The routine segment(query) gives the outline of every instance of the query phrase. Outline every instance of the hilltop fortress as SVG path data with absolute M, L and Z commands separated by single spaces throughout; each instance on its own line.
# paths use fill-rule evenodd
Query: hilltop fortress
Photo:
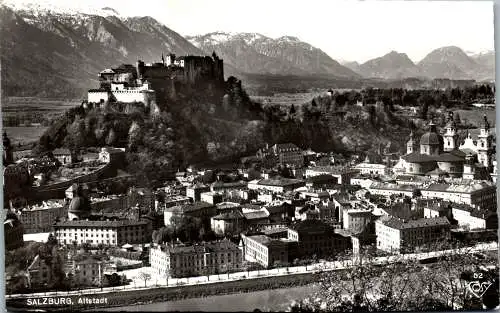
M 111 68 L 101 71 L 98 76 L 100 85 L 99 89 L 89 89 L 86 106 L 99 107 L 103 108 L 112 103 L 120 104 L 116 107 L 121 111 L 133 105 L 150 108 L 161 98 L 175 97 L 176 89 L 179 84 L 195 87 L 204 82 L 209 82 L 217 84 L 224 84 L 223 61 L 214 52 L 211 56 L 186 56 L 176 57 L 173 53 L 162 57 L 161 62 L 153 63 L 148 63 L 138 60 L 135 66 L 128 64 L 123 64 L 117 68 Z

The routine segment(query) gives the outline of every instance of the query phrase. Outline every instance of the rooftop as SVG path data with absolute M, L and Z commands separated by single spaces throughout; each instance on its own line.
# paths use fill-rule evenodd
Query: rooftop
M 228 240 L 225 239 L 220 241 L 203 243 L 193 245 L 175 244 L 167 244 L 157 247 L 164 251 L 173 254 L 199 254 L 219 252 L 232 251 L 240 251 L 237 245 Z
M 165 208 L 164 212 L 180 212 L 185 213 L 192 212 L 208 208 L 214 207 L 215 206 L 211 204 L 206 202 L 201 201 L 199 202 L 195 202 L 190 204 L 186 204 L 174 206 L 173 207 Z
M 337 182 L 338 179 L 335 177 L 331 175 L 327 174 L 320 174 L 320 175 L 308 177 L 306 180 L 306 182 L 311 183 L 320 183 Z
M 353 173 L 357 172 L 358 171 L 347 166 L 316 166 L 314 167 L 310 167 L 305 170 L 308 171 L 306 170 L 321 172 L 327 172 L 336 175 L 340 174 Z
M 329 225 L 321 221 L 317 220 L 304 220 L 291 225 L 291 227 L 290 228 L 298 232 L 303 233 L 314 233 L 333 232 L 333 228 Z
M 149 222 L 140 220 L 139 221 L 129 220 L 107 221 L 97 220 L 99 221 L 91 220 L 74 220 L 72 221 L 61 221 L 57 223 L 53 226 L 57 228 L 66 227 L 93 227 L 110 228 L 125 227 L 130 226 L 145 225 Z
M 63 148 L 58 148 L 52 151 L 53 155 L 70 155 L 71 153 L 69 149 Z
M 379 219 L 380 222 L 389 227 L 397 229 L 403 229 L 422 228 L 442 225 L 443 226 L 450 225 L 450 223 L 446 217 L 424 218 L 415 220 L 411 220 L 407 222 L 404 222 L 400 219 L 393 217 L 388 216 L 384 216 Z
M 241 219 L 245 218 L 244 214 L 237 210 L 234 210 L 234 211 L 223 213 L 215 216 L 211 219 L 218 220 L 234 220 Z
M 262 210 L 258 210 L 260 211 L 248 212 L 243 213 L 243 214 L 247 220 L 256 219 L 263 219 L 269 217 L 268 212 Z
M 271 238 L 265 235 L 253 235 L 251 236 L 247 236 L 248 238 L 253 240 L 267 247 L 274 246 L 284 246 L 288 245 L 289 241 L 288 240 L 284 240 Z
M 274 179 L 263 179 L 258 182 L 259 185 L 274 186 L 285 186 L 294 185 L 298 184 L 303 183 L 303 180 L 298 179 L 282 178 L 278 178 Z

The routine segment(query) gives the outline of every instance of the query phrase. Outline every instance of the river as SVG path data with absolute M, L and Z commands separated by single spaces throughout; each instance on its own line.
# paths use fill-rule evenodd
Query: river
M 201 298 L 194 298 L 181 300 L 139 305 L 98 309 L 101 311 L 153 312 L 168 311 L 191 311 L 226 312 L 245 311 L 250 312 L 256 309 L 263 311 L 284 311 L 293 300 L 303 299 L 307 296 L 318 290 L 318 286 L 309 285 L 299 287 L 250 292 L 248 293 L 212 296 Z

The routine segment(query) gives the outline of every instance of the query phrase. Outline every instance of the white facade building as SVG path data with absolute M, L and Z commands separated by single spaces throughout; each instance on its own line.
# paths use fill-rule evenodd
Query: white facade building
M 152 227 L 148 221 L 135 221 L 131 220 L 113 221 L 100 221 L 74 220 L 72 221 L 62 221 L 54 225 L 55 233 L 56 238 L 60 244 L 69 245 L 75 242 L 79 245 L 87 243 L 93 246 L 101 244 L 108 246 L 120 246 L 127 243 L 131 244 L 140 243 L 147 243 L 151 241 Z
M 450 238 L 450 223 L 446 217 L 440 217 L 425 219 L 412 220 L 405 222 L 397 218 L 389 216 L 381 216 L 375 223 L 375 230 L 377 238 L 377 249 L 389 252 L 402 253 L 409 251 L 413 251 L 417 247 L 442 241 Z

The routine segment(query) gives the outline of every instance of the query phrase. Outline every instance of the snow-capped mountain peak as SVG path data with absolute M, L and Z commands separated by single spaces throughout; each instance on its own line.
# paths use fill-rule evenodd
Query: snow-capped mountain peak
M 47 0 L 1 0 L 0 4 L 7 6 L 16 11 L 29 13 L 34 16 L 38 16 L 48 14 L 77 15 L 94 15 L 106 17 L 109 16 L 113 16 L 122 17 L 115 9 L 108 7 L 99 8 L 93 7 L 76 2 L 70 2 L 58 4 L 54 4 L 53 1 Z

